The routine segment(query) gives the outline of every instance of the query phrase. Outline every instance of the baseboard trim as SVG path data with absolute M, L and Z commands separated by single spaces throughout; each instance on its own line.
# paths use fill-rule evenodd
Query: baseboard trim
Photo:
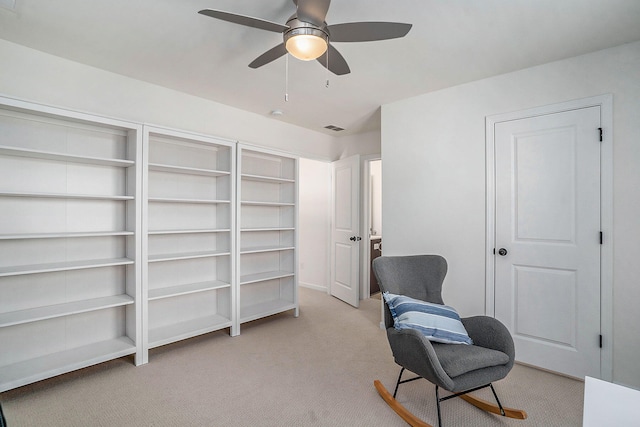
M 299 282 L 299 286 L 302 287 L 311 289 L 319 291 L 327 292 L 327 287 L 325 286 L 317 285 L 305 282 Z

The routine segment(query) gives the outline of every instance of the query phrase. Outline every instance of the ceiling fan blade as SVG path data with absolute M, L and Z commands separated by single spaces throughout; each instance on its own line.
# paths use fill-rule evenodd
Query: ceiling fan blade
M 327 26 L 331 42 L 359 42 L 383 40 L 398 38 L 404 37 L 412 27 L 412 24 L 385 22 L 354 22 Z
M 297 0 L 297 18 L 301 21 L 313 24 L 319 27 L 323 25 L 330 5 L 330 0 Z
M 281 44 L 269 50 L 261 55 L 249 64 L 249 67 L 254 68 L 258 68 L 271 62 L 286 54 L 287 52 L 284 44 L 282 42 Z
M 252 17 L 216 10 L 209 9 L 205 9 L 198 12 L 200 14 L 233 23 L 269 31 L 281 33 L 289 29 L 289 27 L 281 24 Z
M 324 67 L 330 69 L 328 70 L 337 75 L 344 75 L 350 73 L 350 69 L 346 61 L 340 53 L 329 43 L 328 50 L 328 67 L 327 64 L 327 54 L 325 53 L 316 60 L 321 63 Z

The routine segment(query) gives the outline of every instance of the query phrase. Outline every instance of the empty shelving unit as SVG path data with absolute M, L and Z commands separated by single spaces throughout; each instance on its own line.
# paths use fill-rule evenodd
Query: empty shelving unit
M 230 336 L 240 334 L 240 324 L 290 310 L 298 315 L 297 237 L 298 211 L 298 161 L 296 157 L 210 136 L 123 121 L 0 97 L 0 392 L 116 358 L 133 355 L 136 366 L 149 362 L 149 349 L 229 327 Z
M 0 391 L 6 390 L 111 359 L 134 354 L 136 364 L 142 363 L 140 236 L 141 211 L 140 194 L 141 125 L 0 98 L 0 347 Z
M 229 327 L 232 335 L 236 334 L 234 326 L 234 250 L 233 227 L 235 212 L 235 143 L 200 135 L 154 127 L 144 126 L 144 141 L 146 165 L 145 224 L 146 238 L 142 247 L 147 263 L 143 271 L 143 292 L 146 296 L 145 323 L 148 327 L 148 349 L 212 331 Z
M 240 324 L 285 311 L 294 310 L 294 315 L 298 316 L 297 237 L 298 209 L 297 158 L 273 151 L 264 150 L 239 144 L 238 153 L 239 185 L 238 196 L 238 260 L 239 295 L 238 307 Z

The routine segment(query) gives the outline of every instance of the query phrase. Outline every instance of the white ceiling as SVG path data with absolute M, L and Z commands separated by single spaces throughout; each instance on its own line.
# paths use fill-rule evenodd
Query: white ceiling
M 281 109 L 285 114 L 273 118 L 337 136 L 380 129 L 380 105 L 419 94 L 590 52 L 640 39 L 640 0 L 334 0 L 326 18 L 329 24 L 359 21 L 384 21 L 413 23 L 413 27 L 405 38 L 378 42 L 335 44 L 349 64 L 352 73 L 345 76 L 329 75 L 317 61 L 303 62 L 290 57 L 288 85 L 289 102 L 285 102 L 285 56 L 257 70 L 246 66 L 258 56 L 281 42 L 281 35 L 217 20 L 198 14 L 202 8 L 217 9 L 283 23 L 295 10 L 292 0 L 15 0 L 15 11 L 7 8 L 14 0 L 0 0 L 0 38 L 72 60 L 267 116 L 272 110 Z M 328 124 L 347 129 L 339 134 L 322 128 Z

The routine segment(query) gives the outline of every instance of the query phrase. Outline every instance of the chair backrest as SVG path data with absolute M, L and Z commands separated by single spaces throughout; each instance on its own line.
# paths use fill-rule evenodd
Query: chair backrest
M 444 304 L 442 297 L 442 284 L 447 272 L 447 262 L 441 255 L 413 255 L 411 256 L 384 256 L 376 258 L 373 262 L 373 270 L 382 291 L 394 294 L 404 295 L 432 303 Z M 393 324 L 388 308 L 385 303 L 385 326 L 390 328 Z
M 2 406 L 0 404 L 0 427 L 7 427 L 7 423 L 2 410 Z

